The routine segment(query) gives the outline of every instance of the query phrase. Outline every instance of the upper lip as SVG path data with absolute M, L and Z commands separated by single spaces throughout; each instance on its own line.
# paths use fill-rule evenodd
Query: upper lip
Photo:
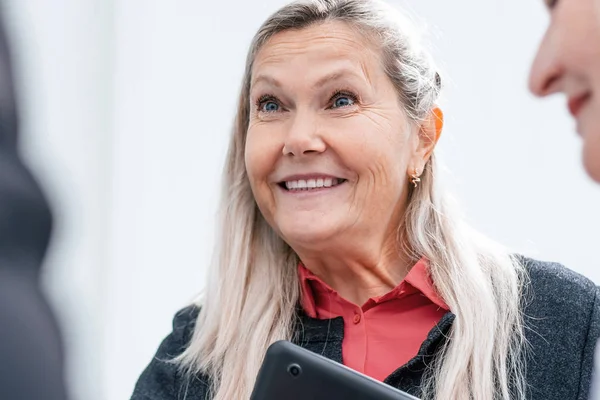
M 573 96 L 569 96 L 567 104 L 569 110 L 573 117 L 577 117 L 581 110 L 584 105 L 590 97 L 590 92 L 586 92 L 581 94 Z

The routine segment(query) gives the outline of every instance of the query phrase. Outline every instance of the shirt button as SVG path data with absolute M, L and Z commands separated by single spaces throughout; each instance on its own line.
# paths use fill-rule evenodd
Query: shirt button
M 361 315 L 359 314 L 355 314 L 353 320 L 354 324 L 358 324 L 361 320 Z

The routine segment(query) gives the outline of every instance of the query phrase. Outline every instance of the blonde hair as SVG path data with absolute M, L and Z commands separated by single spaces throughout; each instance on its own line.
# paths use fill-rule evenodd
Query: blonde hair
M 331 21 L 343 21 L 369 37 L 380 49 L 385 70 L 394 85 L 410 120 L 417 123 L 431 113 L 439 97 L 441 86 L 440 78 L 429 56 L 415 36 L 409 23 L 400 13 L 375 0 L 310 0 L 291 3 L 272 15 L 259 29 L 250 47 L 237 112 L 226 163 L 216 251 L 201 309 L 189 347 L 176 359 L 188 377 L 201 372 L 210 377 L 212 382 L 211 392 L 216 400 L 249 399 L 255 379 L 268 346 L 279 339 L 293 340 L 296 312 L 300 294 L 297 272 L 298 257 L 267 223 L 257 208 L 248 179 L 244 160 L 245 144 L 250 108 L 249 94 L 252 68 L 257 53 L 274 34 L 291 29 L 300 29 L 315 23 Z M 420 186 L 411 190 L 406 212 L 399 230 L 400 248 L 415 260 L 425 256 L 430 262 L 430 273 L 436 288 L 456 316 L 447 340 L 435 362 L 429 365 L 422 382 L 423 398 L 443 400 L 472 399 L 525 399 L 524 366 L 522 353 L 525 343 L 520 300 L 525 275 L 523 267 L 505 250 L 470 230 L 448 204 L 447 197 L 436 187 L 435 161 L 433 156 L 426 165 Z

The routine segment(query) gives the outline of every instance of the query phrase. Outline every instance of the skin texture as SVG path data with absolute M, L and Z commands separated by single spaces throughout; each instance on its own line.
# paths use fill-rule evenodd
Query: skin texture
M 245 162 L 254 197 L 264 217 L 277 233 L 296 251 L 304 265 L 347 299 L 359 305 L 371 297 L 384 294 L 400 282 L 411 267 L 397 249 L 397 227 L 405 209 L 410 177 L 416 169 L 420 175 L 436 144 L 442 124 L 433 115 L 420 125 L 410 124 L 393 84 L 384 71 L 378 49 L 367 39 L 340 22 L 328 22 L 313 25 L 301 30 L 289 30 L 274 35 L 260 50 L 253 66 L 250 95 L 251 112 L 247 136 Z M 339 186 L 314 191 L 288 191 L 279 184 L 299 176 L 326 176 L 345 179 Z
M 565 93 L 567 105 L 576 120 L 577 130 L 583 140 L 583 161 L 588 174 L 596 181 L 600 183 L 600 0 L 564 0 L 552 1 L 548 0 L 547 4 L 550 12 L 550 23 L 543 39 L 531 70 L 530 88 L 533 93 L 539 96 L 546 96 L 557 93 Z

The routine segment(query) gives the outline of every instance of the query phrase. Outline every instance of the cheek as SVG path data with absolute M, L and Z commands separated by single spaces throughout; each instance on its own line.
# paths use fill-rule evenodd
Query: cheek
M 269 139 L 269 134 L 258 129 L 249 129 L 247 134 L 245 150 L 245 163 L 249 178 L 253 186 L 267 181 L 268 176 L 272 171 L 277 160 L 278 153 L 276 143 Z
M 590 76 L 592 80 L 593 86 L 593 90 L 596 96 L 600 97 L 600 45 L 598 46 L 589 46 L 588 48 L 591 53 L 589 57 L 590 62 L 587 65 L 589 69 Z M 596 21 L 596 38 L 593 43 L 600 43 L 600 13 Z M 600 4 L 600 1 L 597 2 Z
M 269 221 L 271 221 L 275 206 L 273 189 L 269 183 L 269 179 L 281 154 L 281 147 L 272 139 L 277 136 L 271 135 L 263 129 L 248 129 L 245 150 L 245 161 L 246 169 L 251 188 L 256 202 L 264 217 Z
M 401 125 L 368 120 L 355 125 L 345 138 L 346 156 L 350 167 L 364 178 L 368 178 L 374 184 L 389 184 L 391 180 L 397 180 L 404 173 L 410 149 L 407 133 L 403 129 L 394 127 Z
M 600 63 L 600 47 L 595 45 L 590 44 L 600 42 L 600 15 L 597 15 L 594 9 L 594 3 L 599 2 L 596 0 L 579 0 L 565 5 L 556 18 L 555 25 L 556 36 L 554 45 L 565 53 L 564 61 L 570 69 L 586 73 L 586 75 L 597 74 L 597 69 Z

